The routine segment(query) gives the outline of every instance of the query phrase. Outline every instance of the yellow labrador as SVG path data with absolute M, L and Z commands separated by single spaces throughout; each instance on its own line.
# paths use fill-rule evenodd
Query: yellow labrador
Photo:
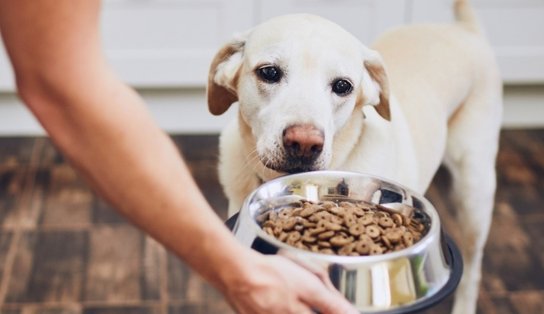
M 455 24 L 406 26 L 387 32 L 369 49 L 350 34 L 332 22 L 312 15 L 288 15 L 266 21 L 225 45 L 216 55 L 210 68 L 208 90 L 209 110 L 215 115 L 223 114 L 233 103 L 238 102 L 238 116 L 221 134 L 219 176 L 229 201 L 229 214 L 238 211 L 245 197 L 262 182 L 287 173 L 325 169 L 338 169 L 369 173 L 392 179 L 424 194 L 440 164 L 444 163 L 453 175 L 453 189 L 462 235 L 465 272 L 457 292 L 454 313 L 475 313 L 483 250 L 490 225 L 496 184 L 495 165 L 502 111 L 502 83 L 493 54 L 469 5 L 463 0 L 455 0 Z

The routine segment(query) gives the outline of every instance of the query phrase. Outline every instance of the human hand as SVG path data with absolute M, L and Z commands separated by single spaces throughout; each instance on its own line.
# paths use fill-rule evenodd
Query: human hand
M 309 314 L 317 312 L 323 314 L 360 314 L 357 310 L 336 290 L 330 281 L 326 272 L 313 269 L 309 271 L 288 258 L 277 255 L 262 255 L 255 252 L 251 257 L 250 268 L 245 273 L 244 278 L 239 278 L 235 284 L 227 285 L 224 295 L 237 312 L 242 314 L 275 313 L 284 313 Z

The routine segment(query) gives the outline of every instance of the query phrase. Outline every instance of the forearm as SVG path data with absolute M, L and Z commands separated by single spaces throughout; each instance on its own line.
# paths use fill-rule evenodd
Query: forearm
M 242 249 L 210 207 L 199 191 L 172 141 L 155 124 L 139 96 L 115 77 L 104 59 L 98 34 L 99 1 L 47 0 L 0 0 L 0 30 L 15 71 L 19 93 L 26 104 L 42 124 L 58 148 L 97 191 L 123 215 L 159 241 L 219 287 L 227 279 L 221 273 L 234 272 L 240 266 L 238 256 L 249 251 Z
M 242 254 L 239 247 L 221 221 L 213 212 L 194 183 L 176 148 L 168 136 L 156 126 L 139 96 L 115 78 L 105 65 L 96 64 L 91 76 L 88 71 L 70 70 L 63 74 L 69 83 L 58 84 L 54 81 L 26 83 L 22 94 L 25 101 L 40 121 L 57 146 L 97 191 L 127 218 L 157 239 L 216 285 L 220 285 L 225 278 L 219 278 L 218 270 L 233 273 L 234 269 L 228 270 L 229 259 Z M 238 267 L 239 260 L 233 260 L 230 267 Z M 86 87 L 77 89 L 77 85 Z

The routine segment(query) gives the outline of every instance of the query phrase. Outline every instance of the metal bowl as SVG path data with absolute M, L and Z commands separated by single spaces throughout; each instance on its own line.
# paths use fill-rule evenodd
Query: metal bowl
M 450 294 L 457 287 L 462 271 L 462 261 L 457 247 L 442 231 L 439 217 L 433 205 L 422 196 L 399 184 L 380 178 L 359 173 L 335 171 L 315 171 L 281 177 L 263 184 L 247 197 L 239 214 L 228 221 L 239 241 L 265 254 L 282 254 L 312 268 L 319 267 L 326 270 L 334 286 L 363 313 L 403 313 L 419 311 L 433 305 Z M 258 223 L 256 219 L 267 211 L 276 210 L 301 200 L 318 201 L 331 199 L 340 200 L 344 199 L 365 201 L 378 204 L 418 220 L 425 224 L 427 232 L 417 243 L 403 250 L 374 256 L 344 256 L 320 254 L 299 249 L 284 243 L 265 233 Z

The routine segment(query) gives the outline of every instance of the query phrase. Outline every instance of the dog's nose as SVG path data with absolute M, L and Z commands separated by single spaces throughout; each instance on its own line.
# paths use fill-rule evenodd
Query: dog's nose
M 324 140 L 323 131 L 310 124 L 301 124 L 287 127 L 283 132 L 283 144 L 286 152 L 289 157 L 302 159 L 306 162 L 314 161 L 320 154 L 323 148 Z

